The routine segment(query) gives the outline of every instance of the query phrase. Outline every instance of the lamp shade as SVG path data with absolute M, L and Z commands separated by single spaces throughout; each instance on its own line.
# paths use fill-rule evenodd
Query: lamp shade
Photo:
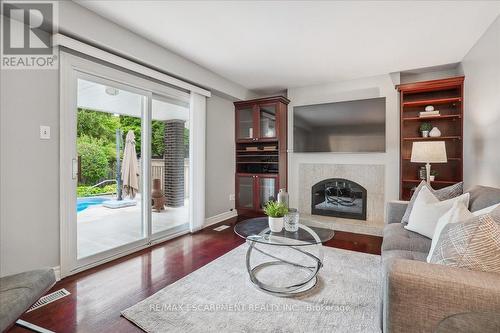
M 447 159 L 445 143 L 444 141 L 430 141 L 428 142 L 413 142 L 411 156 L 411 162 L 422 163 L 446 163 Z

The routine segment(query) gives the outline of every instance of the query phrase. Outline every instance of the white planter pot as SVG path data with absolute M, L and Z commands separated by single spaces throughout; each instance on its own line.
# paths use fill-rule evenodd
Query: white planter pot
M 430 175 L 430 177 L 429 175 L 430 181 L 434 181 L 435 180 L 435 176 L 434 175 Z
M 429 131 L 423 131 L 421 132 L 422 136 L 423 137 L 428 137 L 429 135 Z
M 269 227 L 270 228 L 272 232 L 281 232 L 283 228 L 284 224 L 284 219 L 283 217 L 277 218 L 272 217 L 268 217 L 268 221 Z

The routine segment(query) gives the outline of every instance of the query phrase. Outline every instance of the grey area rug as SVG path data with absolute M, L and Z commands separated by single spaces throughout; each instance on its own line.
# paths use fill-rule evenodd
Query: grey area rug
M 380 256 L 324 247 L 324 267 L 320 270 L 318 284 L 305 295 L 291 298 L 283 298 L 267 294 L 259 290 L 250 282 L 245 264 L 246 243 L 185 277 L 166 287 L 155 294 L 122 312 L 123 316 L 147 332 L 380 332 L 381 296 L 381 270 Z M 284 267 L 278 266 L 275 271 L 269 270 L 258 277 L 263 281 L 278 281 L 289 282 L 298 278 L 300 274 L 293 273 Z M 297 256 L 296 252 L 279 247 L 267 248 L 280 257 Z M 252 263 L 264 262 L 264 257 L 255 256 Z

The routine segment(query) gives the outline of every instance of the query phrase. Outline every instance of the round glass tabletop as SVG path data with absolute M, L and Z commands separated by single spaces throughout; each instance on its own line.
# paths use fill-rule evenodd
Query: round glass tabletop
M 271 232 L 269 228 L 267 217 L 260 217 L 246 220 L 236 224 L 234 231 L 241 237 L 247 240 L 270 245 L 293 246 L 302 246 L 318 244 L 328 241 L 334 237 L 334 230 L 315 226 L 308 225 L 307 222 L 300 220 L 298 232 L 289 232 L 284 229 L 279 233 Z

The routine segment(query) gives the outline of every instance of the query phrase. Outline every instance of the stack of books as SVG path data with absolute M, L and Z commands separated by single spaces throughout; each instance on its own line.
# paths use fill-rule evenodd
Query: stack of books
M 439 116 L 440 114 L 439 110 L 436 110 L 432 111 L 425 111 L 419 112 L 419 117 L 430 117 Z
M 273 151 L 277 150 L 277 147 L 275 146 L 264 146 L 263 149 L 265 151 Z

